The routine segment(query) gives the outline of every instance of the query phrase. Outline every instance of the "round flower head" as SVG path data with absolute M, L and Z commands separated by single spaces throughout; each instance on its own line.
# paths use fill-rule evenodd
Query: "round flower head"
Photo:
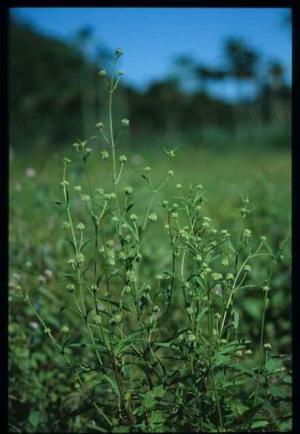
M 85 225 L 84 224 L 80 222 L 80 223 L 77 224 L 77 228 L 79 231 L 83 231 L 85 229 Z
M 97 127 L 101 129 L 105 126 L 104 125 L 103 122 L 99 122 L 96 124 L 96 128 Z
M 244 229 L 243 234 L 245 238 L 250 238 L 252 234 L 252 231 L 248 229 Z
M 194 342 L 196 341 L 196 337 L 193 333 L 189 333 L 187 338 L 190 343 Z
M 65 334 L 69 333 L 69 328 L 67 326 L 63 326 L 61 329 L 61 331 L 64 335 Z
M 106 71 L 103 69 L 102 68 L 99 72 L 99 76 L 104 77 L 107 75 Z
M 127 196 L 128 195 L 132 194 L 133 190 L 134 189 L 130 186 L 128 186 L 124 188 L 124 192 Z
M 75 290 L 75 285 L 72 284 L 74 283 L 70 283 L 66 286 L 66 290 L 70 292 L 74 292 Z
M 90 200 L 90 196 L 86 194 L 85 194 L 81 196 L 81 200 L 84 202 L 88 202 Z
M 222 274 L 220 273 L 212 273 L 212 275 L 211 275 L 213 279 L 213 280 L 217 281 L 222 279 Z
M 124 118 L 124 119 L 121 120 L 121 122 L 122 126 L 127 127 L 128 127 L 130 123 L 129 120 Z
M 76 256 L 76 261 L 79 263 L 83 263 L 85 259 L 84 255 L 82 253 L 78 253 Z
M 103 160 L 107 160 L 109 157 L 109 155 L 107 151 L 104 150 L 100 152 L 101 156 Z
M 155 213 L 151 213 L 148 217 L 149 220 L 153 222 L 157 221 L 157 215 Z
M 128 160 L 127 159 L 126 155 L 122 155 L 119 157 L 119 161 L 122 163 L 124 163 Z
M 62 229 L 70 229 L 70 227 L 71 227 L 69 222 L 65 221 L 64 221 L 62 225 Z

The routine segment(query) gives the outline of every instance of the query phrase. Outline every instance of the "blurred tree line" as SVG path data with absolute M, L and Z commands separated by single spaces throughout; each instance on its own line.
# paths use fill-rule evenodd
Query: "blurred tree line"
M 240 38 L 228 38 L 223 45 L 223 63 L 217 67 L 200 63 L 188 56 L 183 55 L 174 60 L 172 73 L 162 81 L 153 82 L 144 92 L 123 84 L 116 102 L 116 109 L 120 117 L 127 117 L 132 120 L 131 132 L 127 139 L 128 145 L 135 146 L 164 137 L 185 138 L 183 142 L 190 145 L 227 146 L 239 141 L 243 146 L 252 145 L 259 146 L 269 140 L 271 146 L 286 147 L 290 145 L 290 108 L 291 90 L 285 79 L 285 69 L 279 60 L 267 60 Z M 71 143 L 78 138 L 86 138 L 95 135 L 97 129 L 92 127 L 100 120 L 105 120 L 107 100 L 103 82 L 98 75 L 100 67 L 109 70 L 111 55 L 104 45 L 95 41 L 90 28 L 81 28 L 69 44 L 40 34 L 29 25 L 11 16 L 9 50 L 9 109 L 10 143 L 14 149 L 56 149 Z M 236 98 L 232 102 L 215 96 L 211 90 L 214 85 L 225 86 L 227 82 L 235 84 Z M 245 84 L 252 87 L 251 96 L 242 94 Z

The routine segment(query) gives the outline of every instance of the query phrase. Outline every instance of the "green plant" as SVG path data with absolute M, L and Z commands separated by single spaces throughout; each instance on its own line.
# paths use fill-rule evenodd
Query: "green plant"
M 103 121 L 97 124 L 105 147 L 96 154 L 100 167 L 109 166 L 111 175 L 105 186 L 95 186 L 90 176 L 88 165 L 93 152 L 88 140 L 78 141 L 73 145 L 84 170 L 86 189 L 73 181 L 68 169 L 73 161 L 64 157 L 61 210 L 66 215 L 63 224 L 70 255 L 66 262 L 65 285 L 70 300 L 62 307 L 63 314 L 59 327 L 50 327 L 35 306 L 28 291 L 25 297 L 57 352 L 65 359 L 70 381 L 75 383 L 77 394 L 77 411 L 88 411 L 87 424 L 92 431 L 140 431 L 144 432 L 181 431 L 248 431 L 285 430 L 289 421 L 290 372 L 265 340 L 265 326 L 274 269 L 281 258 L 281 250 L 274 252 L 265 237 L 256 239 L 246 222 L 252 210 L 248 197 L 242 200 L 238 233 L 233 235 L 226 229 L 217 229 L 210 218 L 202 214 L 206 198 L 202 185 L 184 187 L 174 181 L 174 171 L 168 167 L 162 180 L 157 180 L 149 166 L 145 167 L 136 183 L 144 182 L 145 188 L 137 194 L 131 173 L 126 172 L 127 157 L 118 151 L 120 138 L 129 126 L 127 118 L 121 121 L 117 135 L 113 121 L 113 97 L 123 72 L 115 69 L 123 50 L 117 49 L 110 78 L 104 70 L 99 71 L 108 88 L 108 130 Z M 257 344 L 241 335 L 238 302 L 245 292 L 259 288 L 263 302 L 260 324 L 260 338 Z M 165 245 L 163 262 L 156 250 L 152 234 L 159 234 L 159 241 Z M 257 261 L 262 261 L 264 276 L 254 274 Z M 167 163 L 175 158 L 175 149 L 165 150 Z M 67 417 L 74 418 L 74 408 Z M 60 418 L 53 425 L 59 428 Z M 163 193 L 171 190 L 166 199 Z

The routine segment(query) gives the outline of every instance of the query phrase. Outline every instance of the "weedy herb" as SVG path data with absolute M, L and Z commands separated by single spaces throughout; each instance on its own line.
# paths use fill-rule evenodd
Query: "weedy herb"
M 99 74 L 108 88 L 108 125 L 103 120 L 96 124 L 104 147 L 96 151 L 89 146 L 89 140 L 78 141 L 72 146 L 84 169 L 85 183 L 73 183 L 70 173 L 73 162 L 68 157 L 63 160 L 62 207 L 66 217 L 63 226 L 70 249 L 70 257 L 66 259 L 65 287 L 70 301 L 63 309 L 75 315 L 75 321 L 62 317 L 60 330 L 49 327 L 27 293 L 26 298 L 56 350 L 65 360 L 70 381 L 74 382 L 79 401 L 77 412 L 70 412 L 69 419 L 83 409 L 88 412 L 90 431 L 142 432 L 185 431 L 212 432 L 285 430 L 290 417 L 288 403 L 290 396 L 290 373 L 280 357 L 272 352 L 271 345 L 265 341 L 265 323 L 272 290 L 272 274 L 282 254 L 280 249 L 274 253 L 265 237 L 258 238 L 247 226 L 247 218 L 252 211 L 248 197 L 240 206 L 240 229 L 236 237 L 227 230 L 215 228 L 211 218 L 202 214 L 206 190 L 200 185 L 185 187 L 174 180 L 174 171 L 169 167 L 163 180 L 157 183 L 150 166 L 146 166 L 141 173 L 136 173 L 139 181 L 129 184 L 127 168 L 128 160 L 120 145 L 120 139 L 130 126 L 129 119 L 122 119 L 114 126 L 113 99 L 123 72 L 115 70 L 123 50 L 117 48 L 111 76 L 102 69 Z M 243 294 L 259 288 L 263 300 L 258 345 L 240 333 L 239 301 Z M 98 158 L 99 170 L 110 166 L 110 176 L 106 186 L 95 185 L 89 174 L 89 158 Z M 158 226 L 162 241 L 167 243 L 169 253 L 165 263 L 160 263 L 155 251 L 147 252 L 149 238 L 157 236 Z M 253 271 L 259 258 L 264 260 L 265 276 L 259 281 L 255 280 Z M 148 190 L 139 198 L 134 186 L 143 182 Z M 165 150 L 168 162 L 175 158 L 175 149 Z M 174 190 L 174 198 L 168 192 L 168 201 L 163 198 L 164 189 Z M 150 260 L 153 266 L 149 275 L 147 264 Z M 61 422 L 55 421 L 53 430 Z

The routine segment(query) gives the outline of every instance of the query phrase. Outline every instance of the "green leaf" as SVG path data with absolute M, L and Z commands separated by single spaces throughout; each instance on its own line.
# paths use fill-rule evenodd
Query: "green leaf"
M 118 344 L 115 349 L 115 355 L 118 356 L 122 354 L 125 351 L 134 343 L 139 343 L 143 342 L 143 340 L 137 337 L 141 335 L 142 330 L 138 330 L 138 331 L 133 333 L 125 338 L 120 342 Z
M 261 408 L 263 404 L 261 403 L 247 410 L 242 414 L 240 419 L 242 422 L 246 422 L 250 421 L 253 417 Z
M 119 307 L 120 303 L 109 299 L 105 297 L 97 296 L 96 298 L 100 300 L 111 304 L 115 306 Z M 127 306 L 123 304 L 122 307 L 125 310 L 129 312 L 131 312 L 131 311 Z
M 265 428 L 265 427 L 269 425 L 269 422 L 265 420 L 258 420 L 251 423 L 251 429 Z
M 152 391 L 148 392 L 147 392 L 143 399 L 143 406 L 148 410 L 155 407 L 156 405 L 156 401 L 152 393 Z
M 120 394 L 118 386 L 115 380 L 107 375 L 105 374 L 103 374 L 103 378 L 107 380 L 111 385 L 114 391 L 119 398 L 120 398 Z
M 162 385 L 158 385 L 160 386 L 156 386 L 152 391 L 154 397 L 158 398 L 162 398 L 166 393 L 166 391 Z
M 38 426 L 40 419 L 40 413 L 37 411 L 32 410 L 30 413 L 29 417 L 29 421 L 33 428 L 36 428 Z
M 281 360 L 279 358 L 273 357 L 269 357 L 265 366 L 265 370 L 269 373 L 272 373 L 277 371 L 281 369 L 283 365 Z

